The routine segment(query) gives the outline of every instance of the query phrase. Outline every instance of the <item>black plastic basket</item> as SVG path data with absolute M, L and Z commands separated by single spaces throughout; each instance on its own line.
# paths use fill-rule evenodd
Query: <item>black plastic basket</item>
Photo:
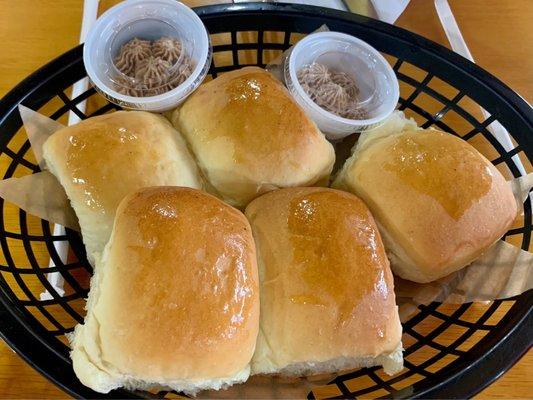
M 259 3 L 253 4 L 210 6 L 196 9 L 211 34 L 214 45 L 214 58 L 210 72 L 212 76 L 246 65 L 264 65 L 301 37 L 325 24 L 332 30 L 355 35 L 387 55 L 402 85 L 399 106 L 425 127 L 434 126 L 476 144 L 483 141 L 484 153 L 509 178 L 522 175 L 511 157 L 518 155 L 530 173 L 533 159 L 533 113 L 530 106 L 500 81 L 470 62 L 437 44 L 399 28 L 357 15 L 314 7 Z M 308 394 L 309 398 L 331 397 L 346 398 L 359 397 L 469 397 L 484 388 L 516 362 L 533 343 L 533 295 L 531 291 L 516 298 L 483 304 L 443 305 L 436 303 L 419 307 L 418 312 L 404 325 L 405 369 L 395 377 L 388 377 L 378 368 L 356 370 L 338 377 L 325 387 L 318 387 Z M 10 346 L 32 366 L 73 396 L 107 398 L 176 396 L 172 393 L 128 392 L 119 389 L 105 396 L 82 386 L 73 373 L 65 337 L 83 318 L 83 308 L 91 270 L 79 234 L 70 230 L 63 236 L 53 236 L 51 224 L 26 213 L 0 199 L 0 245 L 4 256 L 0 260 L 0 334 Z M 70 110 L 82 118 L 113 111 L 117 107 L 108 103 L 92 89 L 71 100 L 67 94 L 71 85 L 85 77 L 81 46 L 64 54 L 23 81 L 0 102 L 0 165 L 4 179 L 40 171 L 34 161 L 17 109 L 19 103 L 57 119 L 65 118 Z M 530 197 L 523 205 L 521 222 L 507 233 L 505 239 L 525 250 L 531 250 L 532 215 Z M 511 133 L 515 148 L 507 152 L 486 127 L 498 120 Z M 60 296 L 47 281 L 46 273 L 59 272 L 65 280 L 65 296 Z M 73 254 L 67 263 L 62 262 L 54 247 L 56 241 L 68 241 Z M 87 99 L 90 112 L 82 112 L 75 106 Z M 481 119 L 478 104 L 492 115 L 487 119 Z M 53 297 L 49 300 L 40 300 L 39 294 L 46 289 Z M 55 262 L 55 267 L 48 267 L 49 257 Z M 20 218 L 5 217 L 13 214 L 14 209 Z

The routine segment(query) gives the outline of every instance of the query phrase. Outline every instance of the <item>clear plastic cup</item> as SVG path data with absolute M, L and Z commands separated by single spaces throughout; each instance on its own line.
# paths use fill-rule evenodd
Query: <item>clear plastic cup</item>
M 98 20 L 89 33 L 84 48 L 83 59 L 89 78 L 98 91 L 110 101 L 125 108 L 159 112 L 165 111 L 176 107 L 201 84 L 207 73 L 211 62 L 212 50 L 208 33 L 200 18 L 190 8 L 179 2 L 172 0 L 126 0 L 106 11 Z M 122 89 L 135 85 L 135 79 L 122 73 L 115 64 L 115 60 L 122 46 L 134 38 L 153 41 L 162 37 L 169 37 L 177 40 L 182 46 L 180 58 L 171 65 L 165 72 L 173 76 L 177 68 L 183 67 L 183 60 L 186 56 L 191 65 L 190 75 L 178 86 L 172 88 L 166 80 L 165 85 L 151 87 L 143 92 L 126 93 Z
M 366 42 L 346 34 L 335 32 L 319 32 L 308 35 L 293 47 L 284 64 L 284 77 L 286 85 L 296 101 L 329 139 L 340 139 L 353 133 L 362 131 L 376 126 L 389 116 L 394 110 L 399 98 L 399 85 L 393 69 L 381 54 Z M 344 118 L 330 112 L 316 104 L 304 90 L 298 80 L 297 73 L 303 67 L 314 62 L 320 63 L 331 69 L 346 73 L 354 79 L 359 90 L 357 107 L 365 111 L 365 119 L 352 119 Z

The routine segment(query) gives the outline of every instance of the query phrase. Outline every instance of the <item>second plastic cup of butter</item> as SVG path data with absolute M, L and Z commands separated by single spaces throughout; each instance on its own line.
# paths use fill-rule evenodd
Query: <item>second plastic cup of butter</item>
M 284 65 L 284 78 L 287 86 L 294 98 L 329 139 L 340 139 L 353 133 L 372 128 L 380 123 L 390 115 L 395 108 L 399 98 L 399 85 L 393 70 L 383 56 L 375 49 L 365 42 L 352 36 L 336 32 L 320 32 L 309 35 L 297 43 L 292 49 Z M 297 76 L 299 70 L 314 63 L 319 63 L 330 69 L 344 73 L 352 77 L 355 81 L 359 90 L 357 107 L 361 107 L 365 115 L 364 119 L 352 119 L 344 118 L 330 112 L 316 104 L 306 92 L 300 83 Z
M 89 78 L 100 93 L 110 101 L 126 108 L 160 112 L 176 107 L 191 93 L 198 87 L 205 77 L 211 62 L 212 51 L 208 33 L 199 17 L 191 9 L 179 2 L 172 0 L 127 0 L 110 9 L 100 17 L 88 36 L 84 49 L 84 62 Z M 116 60 L 122 46 L 134 39 L 149 42 L 154 42 L 162 38 L 170 38 L 179 42 L 181 54 L 177 64 L 185 58 L 191 65 L 186 78 L 178 86 L 171 81 L 167 83 L 168 90 L 156 87 L 143 91 L 135 88 L 135 79 L 124 75 L 117 67 Z M 179 64 L 171 67 L 178 68 Z M 173 72 L 169 67 L 169 73 Z

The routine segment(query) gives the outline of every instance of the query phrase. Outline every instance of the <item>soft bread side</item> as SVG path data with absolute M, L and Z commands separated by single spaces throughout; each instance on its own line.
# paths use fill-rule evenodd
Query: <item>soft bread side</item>
M 119 206 L 111 238 L 97 264 L 87 304 L 87 314 L 83 325 L 78 325 L 70 338 L 74 371 L 83 384 L 101 393 L 120 387 L 131 389 L 166 388 L 193 394 L 204 389 L 219 389 L 247 379 L 250 369 L 249 363 L 255 348 L 259 315 L 259 294 L 255 248 L 250 227 L 243 214 L 210 195 L 193 189 L 173 187 L 156 187 L 141 190 L 126 197 Z
M 505 233 L 515 218 L 517 208 L 510 186 L 498 170 L 482 155 L 468 143 L 452 135 L 432 129 L 426 130 L 417 127 L 413 121 L 406 120 L 401 112 L 396 112 L 382 127 L 363 133 L 352 154 L 338 175 L 333 186 L 360 196 L 370 208 L 379 226 L 394 272 L 405 279 L 423 283 L 438 279 L 464 267 L 476 259 Z
M 254 198 L 264 193 L 281 187 L 326 185 L 335 159 L 333 147 L 292 98 L 287 89 L 268 72 L 258 67 L 248 67 L 226 73 L 203 85 L 191 95 L 183 105 L 174 112 L 172 122 L 184 135 L 214 193 L 228 203 L 242 208 Z
M 252 363 L 252 374 L 308 375 L 364 366 L 383 365 L 387 373 L 394 373 L 402 368 L 401 329 L 394 293 L 392 276 L 378 230 L 368 209 L 360 199 L 348 193 L 326 188 L 289 188 L 271 192 L 256 199 L 249 204 L 245 212 L 251 224 L 257 248 L 261 295 L 260 333 Z
M 94 265 L 96 253 L 101 253 L 110 236 L 116 209 L 121 200 L 127 195 L 144 187 L 163 185 L 171 185 L 201 188 L 202 184 L 197 168 L 183 139 L 167 120 L 159 115 L 138 111 L 119 111 L 89 119 L 57 131 L 44 143 L 43 150 L 47 167 L 56 177 L 63 186 L 79 220 L 84 243 L 86 247 L 88 260 Z

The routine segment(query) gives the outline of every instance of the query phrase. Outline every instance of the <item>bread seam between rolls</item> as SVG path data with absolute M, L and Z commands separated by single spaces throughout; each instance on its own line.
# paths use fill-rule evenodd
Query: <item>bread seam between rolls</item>
M 190 155 L 193 160 L 202 181 L 203 185 L 202 189 L 209 193 L 214 195 L 219 198 L 222 198 L 220 193 L 217 190 L 211 183 L 208 177 L 200 163 L 187 138 L 182 132 L 182 128 L 179 122 L 179 114 L 181 109 L 182 103 L 179 107 L 171 112 L 170 118 L 168 118 L 169 122 L 176 131 L 177 131 L 185 145 Z
M 403 369 L 403 346 L 401 341 L 395 350 L 387 354 L 380 354 L 376 356 L 348 357 L 344 356 L 322 361 L 309 361 L 294 363 L 287 365 L 281 369 L 273 367 L 254 372 L 252 364 L 252 375 L 276 375 L 290 377 L 310 376 L 327 373 L 341 372 L 341 371 L 359 368 L 364 368 L 376 366 L 382 366 L 385 373 L 389 375 L 394 375 Z

